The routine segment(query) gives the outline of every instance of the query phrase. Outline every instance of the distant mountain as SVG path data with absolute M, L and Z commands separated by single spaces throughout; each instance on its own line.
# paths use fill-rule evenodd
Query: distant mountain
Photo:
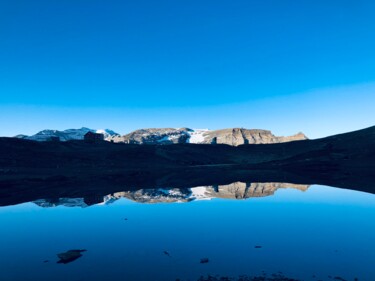
M 246 182 L 285 182 L 327 185 L 374 193 L 375 172 L 375 126 L 369 128 L 319 139 L 295 141 L 275 144 L 230 146 L 226 145 L 119 145 L 108 142 L 99 143 L 94 145 L 79 141 L 62 143 L 38 142 L 15 138 L 0 137 L 0 205 L 10 205 L 19 202 L 28 202 L 43 198 L 63 198 L 85 198 L 85 202 L 89 205 L 100 203 L 107 194 L 113 194 L 119 190 L 134 191 L 135 187 L 146 189 L 153 187 L 180 187 L 218 185 L 237 181 Z M 238 192 L 240 197 L 243 192 Z
M 27 135 L 20 134 L 15 136 L 14 137 L 14 138 L 25 139 L 29 138 L 28 137 Z
M 108 129 L 100 129 L 98 130 L 92 130 L 95 131 L 97 133 L 103 134 L 104 135 L 104 139 L 107 140 L 111 139 L 113 137 L 118 136 L 120 135 L 112 130 Z
M 43 130 L 32 136 L 20 135 L 14 137 L 38 141 L 47 141 L 54 137 L 59 137 L 61 141 L 76 140 L 82 140 L 85 134 L 90 131 L 103 134 L 106 141 L 110 141 L 118 143 L 139 144 L 174 144 L 181 143 L 208 144 L 226 144 L 234 146 L 245 144 L 263 144 L 280 143 L 301 140 L 306 140 L 307 138 L 302 132 L 292 136 L 282 137 L 273 135 L 271 131 L 255 129 L 233 128 L 217 130 L 182 128 L 162 128 L 140 129 L 122 136 L 115 132 L 109 129 L 101 130 L 95 130 L 83 127 L 79 129 L 70 129 L 62 131 L 54 130 Z
M 181 128 L 177 129 L 171 128 L 153 128 L 151 129 L 141 129 L 122 136 L 117 135 L 110 138 L 113 142 L 118 142 L 136 144 L 163 144 L 184 143 L 207 144 L 226 144 L 236 146 L 243 144 L 261 144 L 280 143 L 301 140 L 306 140 L 307 138 L 302 132 L 295 135 L 286 137 L 281 137 L 273 135 L 271 131 L 254 129 L 234 128 L 218 130 L 199 129 Z
M 83 140 L 84 136 L 87 132 L 93 132 L 100 133 L 104 135 L 104 139 L 107 140 L 115 136 L 119 136 L 120 135 L 111 130 L 107 129 L 95 130 L 83 127 L 79 129 L 68 129 L 63 131 L 55 130 L 43 130 L 32 136 L 20 135 L 14 136 L 17 138 L 27 139 L 31 140 L 40 141 L 48 141 L 53 137 L 59 137 L 61 141 L 78 140 Z

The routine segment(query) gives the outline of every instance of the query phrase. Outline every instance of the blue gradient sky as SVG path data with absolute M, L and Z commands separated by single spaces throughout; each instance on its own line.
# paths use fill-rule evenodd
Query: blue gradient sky
M 375 125 L 375 20 L 375 1 L 369 1 L 141 1 L 53 1 L 49 0 L 21 1 L 0 1 L 0 135 L 10 136 L 20 133 L 31 134 L 46 128 L 57 129 L 76 128 L 84 126 L 94 128 L 110 128 L 122 133 L 144 127 L 177 127 L 210 128 L 238 127 L 270 129 L 279 134 L 291 134 L 301 131 L 314 138 Z

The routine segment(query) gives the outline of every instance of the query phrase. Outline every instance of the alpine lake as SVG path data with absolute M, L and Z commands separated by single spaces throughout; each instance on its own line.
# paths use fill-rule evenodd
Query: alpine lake
M 145 188 L 119 192 L 96 198 L 41 198 L 35 201 L 0 207 L 0 280 L 5 281 L 128 280 L 332 280 L 352 280 L 375 281 L 375 194 L 327 186 L 269 182 L 257 183 L 234 182 L 226 185 L 202 186 L 187 188 Z

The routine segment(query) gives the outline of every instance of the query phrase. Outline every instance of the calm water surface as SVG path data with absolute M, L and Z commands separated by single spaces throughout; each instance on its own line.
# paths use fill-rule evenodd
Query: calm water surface
M 263 274 L 271 275 L 280 273 L 291 278 L 302 280 L 375 280 L 375 195 L 324 186 L 298 187 L 285 185 L 262 188 L 261 193 L 244 193 L 240 186 L 233 186 L 226 190 L 215 187 L 190 189 L 186 191 L 176 190 L 151 190 L 135 193 L 117 193 L 103 198 L 104 203 L 88 206 L 80 199 L 63 199 L 53 202 L 45 200 L 0 208 L 0 280 L 141 280 L 196 280 L 201 276 L 215 275 L 236 277 L 240 275 L 259 276 Z M 67 264 L 58 263 L 57 254 L 73 249 L 87 249 L 81 257 Z M 208 258 L 209 263 L 200 263 L 202 258 Z

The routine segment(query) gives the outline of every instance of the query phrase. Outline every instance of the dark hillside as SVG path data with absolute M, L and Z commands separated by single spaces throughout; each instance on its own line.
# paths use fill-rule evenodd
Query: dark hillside
M 173 186 L 186 187 L 229 183 L 235 181 L 286 182 L 306 184 L 323 184 L 371 192 L 375 193 L 375 126 L 362 130 L 315 140 L 307 140 L 275 144 L 242 145 L 237 147 L 226 145 L 192 144 L 158 145 L 136 145 L 105 142 L 98 144 L 89 144 L 82 141 L 54 142 L 41 142 L 12 138 L 0 138 L 0 196 L 5 202 L 16 200 L 20 194 L 29 198 L 42 193 L 56 195 L 80 194 L 100 191 L 106 193 L 140 187 Z

